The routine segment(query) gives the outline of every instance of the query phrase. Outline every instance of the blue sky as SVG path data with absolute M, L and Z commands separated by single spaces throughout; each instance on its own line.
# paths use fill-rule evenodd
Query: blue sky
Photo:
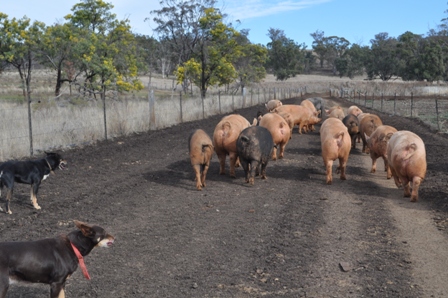
M 417 34 L 425 34 L 440 23 L 441 19 L 448 16 L 444 11 L 448 9 L 447 0 L 308 0 L 219 0 L 217 7 L 229 16 L 228 21 L 232 22 L 237 29 L 250 29 L 249 39 L 254 43 L 266 44 L 270 41 L 267 35 L 269 28 L 282 29 L 286 36 L 298 43 L 305 43 L 310 49 L 313 41 L 310 34 L 318 30 L 323 31 L 327 37 L 334 35 L 345 38 L 351 42 L 369 46 L 376 33 L 386 32 L 393 37 L 397 37 L 407 31 Z M 71 0 L 0 0 L 0 11 L 7 14 L 11 18 L 21 18 L 25 15 L 31 19 L 41 21 L 48 25 L 53 24 L 58 21 L 64 21 L 63 17 L 71 12 L 73 5 L 81 1 Z M 160 8 L 159 0 L 104 0 L 114 5 L 113 13 L 120 19 L 128 18 L 133 31 L 141 34 L 152 35 L 151 23 L 143 21 L 146 17 L 152 18 L 150 11 Z M 238 19 L 241 23 L 237 24 Z

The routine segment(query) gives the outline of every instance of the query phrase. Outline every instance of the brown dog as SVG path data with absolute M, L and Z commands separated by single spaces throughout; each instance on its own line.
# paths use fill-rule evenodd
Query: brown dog
M 69 233 L 68 235 L 34 241 L 18 242 L 6 242 L 0 243 L 0 298 L 5 298 L 10 284 L 18 281 L 49 284 L 51 289 L 50 294 L 51 298 L 65 297 L 65 293 L 64 289 L 66 280 L 77 268 L 79 264 L 86 278 L 90 279 L 83 261 L 83 257 L 89 254 L 94 247 L 110 247 L 114 241 L 114 237 L 98 226 L 91 226 L 85 223 L 74 220 L 75 224 L 78 229 Z

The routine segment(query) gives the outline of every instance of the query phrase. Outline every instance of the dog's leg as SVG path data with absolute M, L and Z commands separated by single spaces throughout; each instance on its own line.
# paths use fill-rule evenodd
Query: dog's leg
M 0 298 L 5 298 L 9 287 L 9 274 L 7 266 L 6 268 L 1 269 L 0 274 Z
M 7 190 L 6 201 L 6 213 L 11 214 L 12 214 L 12 213 L 9 207 L 10 201 L 12 197 L 13 193 L 13 189 L 12 188 Z
M 65 298 L 65 292 L 63 284 L 57 283 L 54 283 L 50 284 L 50 286 L 51 291 L 50 292 L 50 297 L 53 298 Z
M 37 202 L 37 192 L 39 185 L 40 184 L 33 184 L 31 187 L 30 196 L 31 194 L 31 201 L 35 209 L 41 209 Z

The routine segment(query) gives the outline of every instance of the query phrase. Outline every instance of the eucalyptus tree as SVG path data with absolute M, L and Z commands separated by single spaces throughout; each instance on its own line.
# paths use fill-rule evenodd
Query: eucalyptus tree
M 3 61 L 12 66 L 18 71 L 22 84 L 22 90 L 25 98 L 29 103 L 31 91 L 32 93 L 31 86 L 32 72 L 35 61 L 35 54 L 46 26 L 43 23 L 36 21 L 32 23 L 29 18 L 25 17 L 18 19 L 15 18 L 9 19 L 6 14 L 0 13 L 0 61 Z
M 56 75 L 55 96 L 60 96 L 61 88 L 64 82 L 72 83 L 80 73 L 74 67 L 74 61 L 78 59 L 73 55 L 77 40 L 76 35 L 76 28 L 67 22 L 66 24 L 57 24 L 47 27 L 41 41 L 40 46 L 37 52 L 40 63 L 56 71 Z
M 383 33 L 376 34 L 374 39 L 371 40 L 371 50 L 367 59 L 366 65 L 366 69 L 367 73 L 369 79 L 373 79 L 378 76 L 382 81 L 387 81 L 393 77 L 398 75 L 399 67 L 399 58 L 397 54 L 397 39 L 389 36 L 387 32 L 381 32 Z
M 104 100 L 107 89 L 114 88 L 123 91 L 138 90 L 144 87 L 137 77 L 139 61 L 136 55 L 136 40 L 130 29 L 129 20 L 118 21 L 115 14 L 111 12 L 113 5 L 101 0 L 84 0 L 74 5 L 71 10 L 73 14 L 68 14 L 65 18 L 70 25 L 76 28 L 75 35 L 70 38 L 76 43 L 72 53 L 79 58 L 74 62 L 77 68 L 84 72 L 85 83 L 89 85 L 90 89 L 98 91 Z
M 204 11 L 204 16 L 199 19 L 199 29 L 201 40 L 197 47 L 189 60 L 179 65 L 176 71 L 178 82 L 182 82 L 188 77 L 194 84 L 200 88 L 202 98 L 205 98 L 208 87 L 216 85 L 221 86 L 233 82 L 237 77 L 237 73 L 234 64 L 241 55 L 241 46 L 238 45 L 237 39 L 240 35 L 238 31 L 234 30 L 231 26 L 224 24 L 222 14 L 216 8 L 206 8 Z
M 314 39 L 312 45 L 312 49 L 319 59 L 321 69 L 322 67 L 323 69 L 324 61 L 326 60 L 328 52 L 328 48 L 324 46 L 324 40 L 325 36 L 324 31 L 316 30 L 315 32 L 310 34 L 310 36 Z
M 282 81 L 295 76 L 303 71 L 306 46 L 304 44 L 300 45 L 295 42 L 291 39 L 287 38 L 283 30 L 270 28 L 267 35 L 272 40 L 267 44 L 268 54 L 267 67 L 273 73 L 277 80 L 281 80 Z
M 357 44 L 352 44 L 350 48 L 349 48 L 343 53 L 341 57 L 334 60 L 336 70 L 340 77 L 346 76 L 352 78 L 359 75 L 363 75 L 365 72 L 365 64 L 369 56 L 370 50 L 368 46 L 361 46 Z
M 243 89 L 248 83 L 253 82 L 258 82 L 266 77 L 266 70 L 264 66 L 267 60 L 267 54 L 268 52 L 266 47 L 259 44 L 252 44 L 248 38 L 249 32 L 248 30 L 241 30 L 240 35 L 237 39 L 237 43 L 241 48 L 241 55 L 237 59 L 234 64 L 236 69 L 239 82 L 239 86 Z

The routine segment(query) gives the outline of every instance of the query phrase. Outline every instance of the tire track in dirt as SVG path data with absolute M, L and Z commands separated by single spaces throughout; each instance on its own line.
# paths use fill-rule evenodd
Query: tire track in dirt
M 423 292 L 423 297 L 448 297 L 448 249 L 448 241 L 444 235 L 438 230 L 434 223 L 434 215 L 428 208 L 428 207 L 421 195 L 417 203 L 411 203 L 409 198 L 403 198 L 403 188 L 398 189 L 392 179 L 388 180 L 385 177 L 384 166 L 381 159 L 379 159 L 377 173 L 371 175 L 370 179 L 382 187 L 389 189 L 385 202 L 385 205 L 390 211 L 397 229 L 397 240 L 405 244 L 406 249 L 410 255 L 409 261 L 412 268 L 412 274 L 415 286 L 420 288 Z M 369 169 L 371 165 L 371 158 L 367 155 L 363 159 L 364 165 Z

